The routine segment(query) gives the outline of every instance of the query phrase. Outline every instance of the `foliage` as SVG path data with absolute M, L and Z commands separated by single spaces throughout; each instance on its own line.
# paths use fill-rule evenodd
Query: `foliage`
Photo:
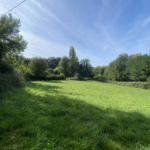
M 111 81 L 107 83 L 115 84 L 123 86 L 133 87 L 137 88 L 146 89 L 150 89 L 150 83 L 146 82 L 115 82 L 117 81 L 111 82 Z
M 0 72 L 5 74 L 7 73 L 11 74 L 12 73 L 16 63 L 21 54 L 21 52 L 23 52 L 27 45 L 27 43 L 23 38 L 21 35 L 19 35 L 20 20 L 18 19 L 13 18 L 11 14 L 8 15 L 2 16 L 1 15 L 0 22 Z
M 126 71 L 126 67 L 128 59 L 128 55 L 126 54 L 120 54 L 118 58 L 109 64 L 109 68 L 107 73 L 108 75 L 108 79 L 113 80 L 119 81 L 123 81 L 128 80 L 127 78 Z
M 99 72 L 101 76 L 102 74 L 102 77 L 105 73 L 105 69 L 106 71 L 107 66 L 101 66 Z
M 134 58 L 130 59 L 127 64 L 127 72 L 130 80 L 137 81 L 146 81 L 147 77 L 149 77 L 150 75 L 150 56 L 146 54 L 147 55 L 138 55 Z
M 54 70 L 54 74 L 57 75 L 61 74 L 60 73 L 60 71 L 58 67 L 57 66 Z
M 93 71 L 94 76 L 100 75 L 99 74 L 100 66 L 98 66 L 94 68 Z
M 9 56 L 12 56 L 17 54 L 23 52 L 27 45 L 27 43 L 24 39 L 23 41 L 23 37 L 20 35 L 19 34 L 20 20 L 18 19 L 13 18 L 11 14 L 7 15 L 9 16 L 5 15 L 1 16 L 0 21 L 0 45 L 1 49 L 0 54 L 0 60 L 3 57 L 7 54 L 9 54 Z
M 48 67 L 48 66 L 45 59 L 44 59 L 40 57 L 36 57 L 32 58 L 30 63 L 29 66 L 31 70 L 31 71 L 36 77 L 40 77 L 45 75 L 45 73 L 44 73 Z
M 53 68 L 53 69 L 57 67 L 58 66 L 61 59 L 61 57 L 49 57 L 47 60 L 48 66 L 49 68 Z
M 51 74 L 51 75 L 46 76 L 45 80 L 65 80 L 65 75 L 64 74 L 56 75 Z
M 150 82 L 150 77 L 148 77 L 147 80 L 147 82 Z
M 66 149 L 71 150 L 99 150 L 97 149 L 106 150 L 146 150 L 150 149 L 149 140 L 150 142 L 150 134 L 148 131 L 150 124 L 150 111 L 148 103 L 150 94 L 148 90 L 145 90 L 108 84 L 92 81 L 51 81 L 43 82 L 39 81 L 29 82 L 27 87 L 23 88 L 18 88 L 8 93 L 0 93 L 0 150 L 7 150 L 11 149 L 20 150 L 36 150 L 40 149 L 55 150 L 62 150 Z
M 92 71 L 93 69 L 91 63 L 90 65 L 90 60 L 88 59 L 82 59 L 79 64 L 79 71 L 82 77 L 91 77 L 92 75 Z
M 16 69 L 13 71 L 13 74 L 0 74 L 0 91 L 7 91 L 11 90 L 15 87 L 19 87 L 24 86 L 26 85 L 26 81 L 24 75 L 20 70 Z
M 119 56 L 116 60 L 112 61 L 109 65 L 105 70 L 108 73 L 106 73 L 108 80 L 121 81 L 146 81 L 146 80 L 150 75 L 150 56 L 146 54 L 144 55 L 143 55 L 139 53 L 132 55 L 128 56 L 127 54 L 123 54 L 119 55 Z M 105 75 L 105 72 L 104 73 Z
M 0 73 L 5 74 L 5 73 L 8 74 L 12 74 L 13 70 L 13 68 L 14 68 L 12 64 L 10 64 L 4 59 L 0 59 Z
M 68 76 L 69 74 L 69 68 L 68 70 L 69 66 L 68 68 L 69 64 L 69 58 L 66 56 L 62 57 L 62 58 L 59 63 L 59 68 L 61 72 L 62 73 L 66 75 L 64 76 Z
M 75 50 L 73 46 L 70 46 L 69 55 L 69 70 L 68 68 L 70 76 L 74 76 L 74 75 L 78 70 L 78 66 L 79 65 L 78 61 L 79 63 L 78 58 L 76 55 L 76 54 Z
M 102 76 L 107 74 L 108 68 L 107 66 L 98 66 L 93 69 L 93 73 L 95 77 Z
M 30 58 L 25 58 L 24 56 L 23 60 L 26 65 L 30 65 L 29 64 L 31 60 Z

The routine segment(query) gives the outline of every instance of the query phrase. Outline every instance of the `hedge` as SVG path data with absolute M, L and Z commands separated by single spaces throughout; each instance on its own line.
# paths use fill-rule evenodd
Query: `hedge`
M 121 85 L 122 86 L 134 87 L 137 88 L 146 89 L 150 89 L 150 83 L 148 82 L 120 82 L 114 81 L 110 81 L 106 83 Z
M 63 75 L 57 75 L 51 74 L 53 75 L 49 75 L 44 78 L 47 80 L 65 80 L 65 76 Z

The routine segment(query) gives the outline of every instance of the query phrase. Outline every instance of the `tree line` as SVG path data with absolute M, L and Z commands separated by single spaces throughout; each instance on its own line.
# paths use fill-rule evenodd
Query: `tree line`
M 98 66 L 94 68 L 94 74 L 98 76 L 104 76 L 107 80 L 120 81 L 145 81 L 149 80 L 150 74 L 150 55 L 146 54 L 143 55 L 140 53 L 129 55 L 125 53 L 121 54 L 120 54 L 117 59 L 111 62 L 110 62 L 108 66 L 101 66 L 103 67 Z
M 23 62 L 30 68 L 31 72 L 38 76 L 42 75 L 45 71 L 46 69 L 50 68 L 54 69 L 54 74 L 58 75 L 63 73 L 66 77 L 80 76 L 85 77 L 92 77 L 93 75 L 93 71 L 92 73 L 93 68 L 91 64 L 89 59 L 82 59 L 80 62 L 76 54 L 75 50 L 73 46 L 70 46 L 69 53 L 69 57 L 65 56 L 61 57 L 55 57 L 43 58 L 39 57 L 29 58 L 22 57 Z

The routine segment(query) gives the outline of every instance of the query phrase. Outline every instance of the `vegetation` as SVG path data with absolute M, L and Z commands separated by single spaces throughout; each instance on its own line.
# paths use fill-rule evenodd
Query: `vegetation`
M 59 62 L 61 59 L 61 57 L 55 57 L 57 58 L 53 57 L 48 57 L 50 58 L 46 59 L 47 63 L 49 68 L 54 68 L 58 67 Z
M 150 94 L 148 90 L 145 90 L 127 87 L 121 87 L 114 85 L 92 81 L 57 81 L 45 82 L 35 81 L 29 83 L 27 87 L 15 89 L 8 93 L 0 93 L 0 100 L 0 149 L 5 150 L 12 149 L 21 150 L 34 149 L 32 150 L 45 149 L 59 150 L 62 149 L 86 149 L 91 150 L 95 149 L 110 150 L 146 150 L 150 149 L 149 140 L 150 142 L 150 117 L 149 100 Z
M 25 85 L 26 82 L 25 81 L 24 75 L 21 71 L 25 68 L 24 64 L 21 61 L 21 53 L 23 52 L 27 45 L 27 43 L 23 38 L 21 35 L 19 35 L 20 20 L 18 19 L 13 18 L 11 14 L 7 15 L 9 16 L 1 16 L 0 21 L 0 91 L 12 89 L 12 88 Z
M 48 67 L 48 66 L 45 59 L 39 57 L 35 57 L 33 58 L 32 58 L 30 63 L 29 66 L 31 70 L 32 73 L 38 78 L 40 78 L 42 75 L 43 77 L 46 70 Z
M 123 86 L 127 86 L 132 87 L 144 89 L 150 89 L 150 84 L 147 80 L 147 82 L 119 82 L 115 81 L 111 81 L 107 83 L 115 84 Z
M 145 54 L 145 55 L 138 54 L 134 55 L 127 56 L 129 55 L 125 54 L 121 54 L 117 59 L 109 64 L 108 69 L 107 76 L 109 80 L 122 81 L 146 81 L 147 79 L 150 75 L 150 55 Z
M 120 54 L 118 58 L 110 63 L 108 66 L 98 66 L 94 68 L 90 65 L 90 60 L 86 58 L 79 61 L 73 46 L 70 46 L 69 52 L 69 56 L 42 58 L 38 57 L 30 58 L 26 58 L 21 54 L 27 48 L 27 43 L 19 33 L 20 20 L 13 18 L 11 14 L 7 16 L 1 16 L 0 21 L 0 106 L 0 150 L 6 150 L 10 149 L 15 150 L 37 150 L 44 149 L 59 150 L 66 149 L 71 150 L 75 149 L 80 150 L 93 150 L 97 149 L 108 150 L 146 150 L 150 149 L 150 119 L 149 100 L 150 94 L 148 90 L 141 89 L 150 89 L 150 55 L 143 55 L 139 53 L 132 55 L 125 54 Z M 93 79 L 118 85 L 106 84 L 94 81 L 88 81 Z M 27 80 L 56 80 L 54 81 L 30 81 L 27 85 Z M 54 74 L 50 74 L 47 70 L 49 68 L 54 69 Z M 67 80 L 85 80 L 83 81 L 62 81 L 67 77 Z M 120 87 L 116 85 L 131 86 L 129 87 Z M 130 87 L 143 88 L 137 89 Z
M 0 74 L 0 91 L 7 91 L 11 90 L 16 87 L 21 87 L 26 85 L 26 83 L 27 83 L 23 74 L 20 70 L 16 69 L 15 69 L 12 74 Z
M 57 66 L 54 70 L 54 74 L 59 75 L 60 74 L 60 70 Z

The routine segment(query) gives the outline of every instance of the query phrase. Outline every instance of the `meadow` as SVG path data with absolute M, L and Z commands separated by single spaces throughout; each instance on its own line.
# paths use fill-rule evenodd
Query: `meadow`
M 103 83 L 95 81 L 30 81 L 26 87 L 20 88 L 16 88 L 9 92 L 0 93 L 0 150 L 150 150 L 150 91 L 146 90 Z

